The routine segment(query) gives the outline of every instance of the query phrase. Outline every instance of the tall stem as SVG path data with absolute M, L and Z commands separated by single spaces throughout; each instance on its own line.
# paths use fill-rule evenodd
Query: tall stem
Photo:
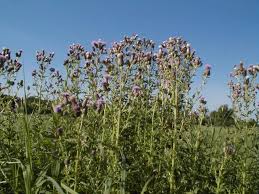
M 173 127 L 173 146 L 172 155 L 171 168 L 172 166 L 171 174 L 172 172 L 170 179 L 170 191 L 171 193 L 175 193 L 176 191 L 176 187 L 175 174 L 174 176 L 175 171 L 175 167 L 176 153 L 177 133 L 177 128 L 178 110 L 178 87 L 177 80 L 175 85 L 174 92 L 174 110 Z
M 79 161 L 81 157 L 81 131 L 83 124 L 84 116 L 84 112 L 81 116 L 81 120 L 80 125 L 78 129 L 78 135 L 77 150 L 76 156 L 75 167 L 75 180 L 74 191 L 76 191 L 77 184 L 78 178 L 78 169 Z

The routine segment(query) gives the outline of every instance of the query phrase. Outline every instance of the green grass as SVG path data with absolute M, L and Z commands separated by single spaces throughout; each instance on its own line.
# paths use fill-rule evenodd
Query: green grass
M 60 193 L 64 192 L 91 193 L 139 193 L 144 190 L 148 193 L 168 193 L 170 189 L 170 182 L 173 173 L 175 193 L 189 192 L 198 193 L 241 193 L 244 189 L 246 193 L 252 193 L 258 190 L 258 152 L 257 129 L 248 129 L 226 128 L 220 127 L 192 125 L 179 129 L 174 138 L 171 125 L 165 120 L 171 118 L 163 116 L 163 121 L 159 112 L 153 112 L 139 108 L 137 112 L 130 109 L 122 111 L 119 129 L 119 136 L 116 135 L 118 124 L 117 112 L 106 106 L 105 114 L 91 110 L 83 117 L 74 118 L 70 115 L 65 116 L 55 115 L 28 115 L 28 130 L 31 148 L 25 147 L 28 143 L 24 133 L 24 119 L 22 114 L 7 114 L 1 117 L 0 146 L 1 153 L 0 170 L 1 193 Z M 172 168 L 173 140 L 176 140 L 175 165 L 172 173 Z M 63 135 L 58 136 L 56 131 L 57 127 L 63 127 Z M 233 145 L 233 153 L 226 151 L 226 145 Z M 32 168 L 30 170 L 30 161 L 26 149 L 30 149 Z

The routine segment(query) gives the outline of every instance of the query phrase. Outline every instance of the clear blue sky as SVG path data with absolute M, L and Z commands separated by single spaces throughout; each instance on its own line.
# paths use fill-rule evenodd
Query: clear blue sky
M 101 1 L 95 0 L 75 0 L 71 1 L 61 0 L 0 0 L 0 47 L 8 47 L 14 50 L 21 48 L 24 50 L 23 62 L 27 72 L 31 71 L 35 66 L 34 54 L 36 50 L 45 49 L 56 53 L 54 66 L 61 66 L 67 50 L 68 46 L 73 43 L 80 43 L 86 46 L 93 40 L 101 38 L 107 42 L 119 40 L 125 35 L 130 35 L 134 33 L 150 38 L 158 43 L 166 39 L 170 36 L 180 35 L 190 42 L 204 62 L 212 65 L 213 69 L 212 76 L 204 92 L 204 96 L 207 98 L 210 109 L 215 108 L 221 104 L 228 103 L 228 92 L 227 83 L 232 66 L 242 60 L 247 64 L 259 63 L 259 0 L 158 0 L 105 0 Z

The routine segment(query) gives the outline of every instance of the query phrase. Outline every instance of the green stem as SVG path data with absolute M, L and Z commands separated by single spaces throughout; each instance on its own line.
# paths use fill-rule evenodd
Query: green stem
M 177 128 L 178 110 L 178 87 L 177 82 L 175 86 L 174 97 L 174 108 L 173 129 L 174 127 L 173 136 L 173 146 L 172 155 L 171 168 L 172 166 L 171 174 L 172 172 L 170 179 L 170 193 L 175 193 L 176 191 L 176 183 L 174 174 L 175 170 L 176 151 L 176 143 L 177 137 L 176 139 L 177 132 Z
M 24 134 L 25 145 L 25 149 L 26 157 L 28 165 L 25 165 L 25 169 L 23 169 L 27 172 L 24 172 L 24 177 L 26 192 L 26 194 L 31 194 L 32 192 L 31 183 L 33 178 L 32 161 L 32 157 L 31 138 L 30 129 L 29 127 L 27 109 L 27 104 L 26 100 L 27 98 L 25 86 L 25 76 L 24 79 L 24 109 L 23 118 L 24 130 L 25 136 Z M 24 74 L 24 70 L 23 68 L 23 72 Z
M 217 194 L 221 193 L 221 188 L 222 178 L 222 174 L 225 166 L 226 158 L 228 156 L 225 155 L 219 171 L 218 178 L 217 176 L 216 182 L 217 186 L 215 194 L 216 193 Z
M 78 135 L 77 150 L 76 156 L 75 167 L 75 180 L 74 191 L 76 191 L 77 184 L 78 178 L 78 171 L 79 161 L 81 157 L 81 131 L 83 124 L 84 116 L 84 112 L 81 116 L 81 120 L 80 125 L 78 129 Z

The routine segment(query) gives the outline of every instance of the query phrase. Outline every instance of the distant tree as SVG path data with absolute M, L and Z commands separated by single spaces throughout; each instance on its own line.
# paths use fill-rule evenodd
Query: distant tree
M 219 126 L 231 126 L 235 124 L 235 122 L 233 116 L 233 110 L 226 105 L 223 105 L 219 107 L 218 110 L 210 112 L 209 119 L 212 125 Z
M 27 111 L 27 113 L 30 114 L 37 111 L 38 107 L 38 97 L 32 96 L 31 96 L 26 99 Z M 42 100 L 42 109 L 40 113 L 41 114 L 50 114 L 51 112 L 51 102 L 50 102 L 46 100 Z

